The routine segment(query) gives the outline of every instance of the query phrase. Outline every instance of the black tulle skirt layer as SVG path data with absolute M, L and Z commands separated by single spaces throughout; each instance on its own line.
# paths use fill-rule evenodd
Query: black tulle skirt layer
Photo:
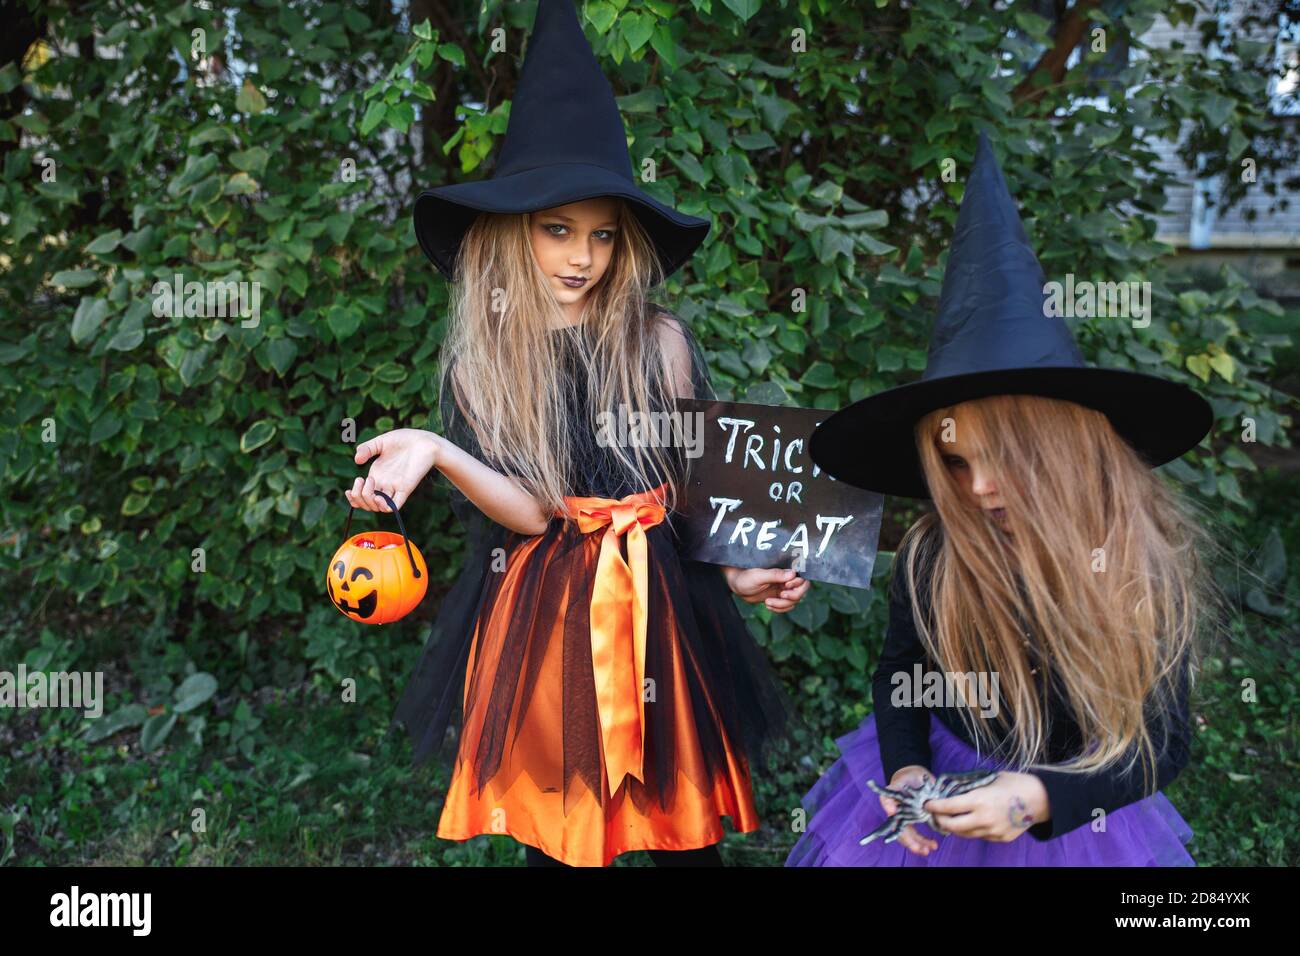
M 607 790 L 592 654 L 591 597 L 604 532 L 582 533 L 575 522 L 556 518 L 541 536 L 520 536 L 498 528 L 496 539 L 480 542 L 445 600 L 393 719 L 410 733 L 417 765 L 441 752 L 454 774 L 442 828 L 454 839 L 475 827 L 473 802 L 488 794 L 486 806 L 512 806 L 510 794 L 522 801 L 558 800 L 561 816 L 568 816 L 577 800 L 594 799 L 610 821 L 626 800 L 648 821 L 642 841 L 673 849 L 708 841 L 674 832 L 665 822 L 674 816 L 703 817 L 716 809 L 744 831 L 755 828 L 747 769 L 787 730 L 792 716 L 788 700 L 744 622 L 719 567 L 680 558 L 668 523 L 646 528 L 648 578 L 644 675 L 654 678 L 654 702 L 644 707 L 643 779 L 628 776 L 612 796 Z M 528 831 L 519 838 L 562 859 L 561 836 Z M 453 743 L 450 727 L 462 729 Z

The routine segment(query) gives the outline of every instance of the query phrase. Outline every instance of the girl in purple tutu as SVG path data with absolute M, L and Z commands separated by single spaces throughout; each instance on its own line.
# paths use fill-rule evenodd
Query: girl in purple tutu
M 808 825 L 786 863 L 791 866 L 1137 866 L 1192 865 L 1187 824 L 1161 791 L 1187 763 L 1190 747 L 1188 700 L 1199 624 L 1208 619 L 1209 583 L 1197 554 L 1209 544 L 1181 501 L 1151 470 L 1199 444 L 1214 421 L 1208 402 L 1186 387 L 1157 377 L 1085 366 L 1068 328 L 1044 301 L 1049 292 L 988 142 L 982 135 L 954 236 L 925 374 L 921 380 L 865 399 L 824 421 L 811 440 L 811 458 L 833 477 L 881 493 L 933 499 L 934 509 L 914 524 L 898 547 L 890 585 L 888 630 L 873 681 L 873 715 L 837 741 L 842 755 L 803 799 Z M 919 785 L 928 778 L 980 769 L 996 772 L 991 781 L 958 795 L 925 802 L 935 824 L 914 823 L 891 834 L 885 825 L 899 803 L 868 788 L 867 780 L 896 789 Z

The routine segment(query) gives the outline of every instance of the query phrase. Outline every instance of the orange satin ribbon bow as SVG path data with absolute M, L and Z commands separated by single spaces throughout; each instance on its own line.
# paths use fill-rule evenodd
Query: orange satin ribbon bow
M 654 498 L 666 485 L 656 489 L 627 496 L 621 499 L 569 496 L 563 499 L 574 517 L 583 534 L 605 527 L 590 606 L 590 626 L 594 677 L 604 756 L 611 797 L 627 774 L 643 782 L 644 719 L 644 673 L 647 624 L 648 550 L 645 529 L 665 521 L 666 508 Z M 623 560 L 618 539 L 626 533 L 628 561 Z

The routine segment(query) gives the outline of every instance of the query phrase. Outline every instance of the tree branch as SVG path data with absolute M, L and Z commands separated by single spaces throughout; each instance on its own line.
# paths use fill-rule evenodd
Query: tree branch
M 1099 5 L 1099 0 L 1079 0 L 1058 23 L 1053 46 L 1046 50 L 1025 78 L 1016 86 L 1011 95 L 1013 102 L 1020 103 L 1039 98 L 1050 84 L 1035 84 L 1035 76 L 1040 73 L 1046 73 L 1052 84 L 1059 83 L 1065 76 L 1070 55 L 1083 39 L 1089 20 L 1087 13 Z

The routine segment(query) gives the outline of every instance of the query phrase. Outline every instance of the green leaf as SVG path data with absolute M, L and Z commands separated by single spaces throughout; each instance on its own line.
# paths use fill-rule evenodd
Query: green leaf
M 342 341 L 348 338 L 356 332 L 360 325 L 362 315 L 354 308 L 350 309 L 344 306 L 336 304 L 327 309 L 326 318 L 327 324 L 337 341 Z
M 1210 93 L 1205 95 L 1200 104 L 1200 111 L 1205 118 L 1209 126 L 1216 129 L 1224 125 L 1235 110 L 1235 103 L 1227 97 L 1217 93 Z
M 886 372 L 898 371 L 903 368 L 906 358 L 902 349 L 896 346 L 886 344 L 875 351 L 875 363 L 877 371 Z
M 98 444 L 111 438 L 121 430 L 122 424 L 122 419 L 111 411 L 106 411 L 93 423 L 88 438 L 89 444 Z
M 292 66 L 292 62 L 287 57 L 267 56 L 258 65 L 259 74 L 269 83 L 274 83 L 287 74 Z
M 876 256 L 881 256 L 890 255 L 898 251 L 896 247 L 880 241 L 872 236 L 866 234 L 862 234 L 855 237 L 854 241 L 864 248 L 865 252 L 869 255 Z
M 712 165 L 719 178 L 729 189 L 739 191 L 744 185 L 747 166 L 742 156 L 728 153 L 712 156 Z
M 142 318 L 138 310 L 124 315 L 116 333 L 108 343 L 106 348 L 121 351 L 129 351 L 135 349 L 144 341 L 145 335 Z
M 72 322 L 71 335 L 74 344 L 80 345 L 90 340 L 106 318 L 109 312 L 109 305 L 104 299 L 83 297 L 80 301 Z
M 414 107 L 408 102 L 400 102 L 387 108 L 386 122 L 401 132 L 406 133 L 414 122 L 415 118 Z
M 612 3 L 600 1 L 587 3 L 584 8 L 586 17 L 595 27 L 598 34 L 603 35 L 607 33 L 617 18 L 619 12 Z
M 760 131 L 756 133 L 739 133 L 733 137 L 733 142 L 742 149 L 749 151 L 763 149 L 776 148 L 776 143 L 770 134 L 765 131 Z
M 379 381 L 392 384 L 404 381 L 408 375 L 406 367 L 390 362 L 382 365 L 374 371 L 373 376 Z
M 845 216 L 841 220 L 845 228 L 854 230 L 861 229 L 879 229 L 887 227 L 889 223 L 889 213 L 884 210 L 868 210 L 863 212 L 855 213 Z
M 264 96 L 254 85 L 251 80 L 246 78 L 235 101 L 235 108 L 238 112 L 246 114 L 257 114 L 266 110 L 267 102 Z
M 387 112 L 388 107 L 383 101 L 377 100 L 370 103 L 362 120 L 359 131 L 360 135 L 367 136 L 382 122 Z
M 1270 529 L 1262 547 L 1258 563 L 1259 574 L 1267 585 L 1271 587 L 1281 587 L 1286 579 L 1287 560 L 1285 547 L 1276 525 Z
M 55 273 L 51 278 L 51 284 L 68 288 L 82 288 L 90 285 L 99 280 L 99 274 L 94 270 L 66 270 Z
M 661 23 L 656 25 L 650 42 L 653 49 L 669 70 L 676 70 L 679 65 L 679 58 L 677 54 L 677 46 L 672 37 L 671 31 L 666 23 Z
M 12 364 L 25 358 L 30 354 L 30 350 L 26 347 L 21 345 L 0 345 L 0 365 L 5 365 Z
M 16 63 L 10 62 L 0 69 L 0 95 L 7 94 L 10 92 L 21 82 L 22 78 Z
M 654 18 L 644 14 L 633 13 L 624 15 L 620 22 L 620 31 L 631 52 L 636 52 L 649 41 L 654 32 L 656 22 Z
M 339 244 L 344 240 L 353 222 L 353 214 L 346 212 L 340 212 L 327 217 L 324 221 L 325 227 L 334 243 Z
M 818 361 L 813 363 L 801 378 L 800 382 L 811 387 L 820 388 L 834 388 L 838 383 L 838 378 L 832 366 L 826 362 Z
M 277 338 L 269 341 L 267 345 L 268 356 L 273 368 L 282 378 L 292 365 L 293 361 L 297 354 L 298 348 L 295 342 L 288 338 Z
M 746 22 L 754 16 L 758 11 L 760 7 L 760 0 L 723 0 L 725 6 L 734 13 L 737 17 Z
M 997 81 L 993 79 L 986 79 L 981 84 L 981 90 L 988 101 L 1007 114 L 1013 111 L 1013 102 L 1007 93 L 999 86 Z
M 851 258 L 853 253 L 853 239 L 840 231 L 827 227 L 821 227 L 814 230 L 810 238 L 816 255 L 819 262 L 828 263 L 834 260 L 840 254 Z
M 466 64 L 465 54 L 457 44 L 451 43 L 440 43 L 437 49 L 437 55 L 443 59 L 456 65 L 461 68 L 465 68 Z
M 179 716 L 175 713 L 162 713 L 150 717 L 143 726 L 140 741 L 141 750 L 146 753 L 151 752 L 163 745 L 177 722 Z
M 92 720 L 83 738 L 88 742 L 93 743 L 106 739 L 126 728 L 143 725 L 148 718 L 147 708 L 139 704 L 129 704 L 108 715 Z
M 324 497 L 314 497 L 304 505 L 302 513 L 302 519 L 304 527 L 309 528 L 315 527 L 327 509 L 327 503 Z
M 751 403 L 771 405 L 784 405 L 788 403 L 790 397 L 778 383 L 768 381 L 755 384 L 746 390 L 744 401 Z
M 674 162 L 678 169 L 690 179 L 699 185 L 705 185 L 712 177 L 693 155 L 683 153 L 676 156 Z
M 262 174 L 264 170 L 269 157 L 268 151 L 260 146 L 254 146 L 247 150 L 241 151 L 230 154 L 229 159 L 231 163 L 237 169 L 250 174 Z
M 120 229 L 114 229 L 98 236 L 83 249 L 84 253 L 95 255 L 102 255 L 113 251 L 120 243 L 123 235 Z
M 208 357 L 212 347 L 206 344 L 197 348 L 186 350 L 177 367 L 177 372 L 184 386 L 188 388 L 196 382 L 200 373 L 206 366 Z
M 245 172 L 239 172 L 231 176 L 227 181 L 222 191 L 223 195 L 244 195 L 256 192 L 260 189 L 259 183 Z
M 1208 360 L 1208 365 L 1226 381 L 1232 382 L 1236 366 L 1233 357 L 1224 351 L 1216 351 L 1211 354 Z
M 229 144 L 232 140 L 232 135 L 230 129 L 217 125 L 213 125 L 200 130 L 189 137 L 188 146 L 192 149 L 197 147 L 214 143 Z
M 264 419 L 257 422 L 246 431 L 240 439 L 240 451 L 247 454 L 267 444 L 276 434 L 276 426 L 268 420 Z
M 426 41 L 431 41 L 433 37 L 430 21 L 426 18 L 413 26 L 412 31 L 413 35 L 417 38 Z
M 175 703 L 172 708 L 175 713 L 187 713 L 192 711 L 214 696 L 218 688 L 218 684 L 215 678 L 211 674 L 204 672 L 198 672 L 188 676 L 174 692 Z

